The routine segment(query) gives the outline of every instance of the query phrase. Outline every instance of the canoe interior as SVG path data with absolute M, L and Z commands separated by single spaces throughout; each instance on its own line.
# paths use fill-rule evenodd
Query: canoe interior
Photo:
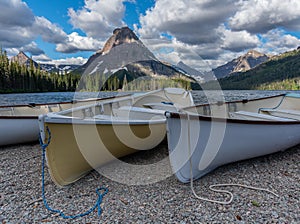
M 40 129 L 44 136 L 45 142 L 47 139 L 46 126 L 51 132 L 51 141 L 47 149 L 47 160 L 52 179 L 57 185 L 62 186 L 69 184 L 79 179 L 88 172 L 116 159 L 135 152 L 138 150 L 148 150 L 153 148 L 163 141 L 166 136 L 166 125 L 165 110 L 177 111 L 182 108 L 194 105 L 191 93 L 182 89 L 172 88 L 168 88 L 141 94 L 135 94 L 131 96 L 119 97 L 95 102 L 89 105 L 85 105 L 54 113 L 50 113 L 40 117 Z
M 289 94 L 285 95 L 280 95 L 258 99 L 238 101 L 222 103 L 216 103 L 189 107 L 184 109 L 184 111 L 203 116 L 218 118 L 228 118 L 226 119 L 232 118 L 230 114 L 236 112 L 241 111 L 245 111 L 253 113 L 263 113 L 268 114 L 267 112 L 263 112 L 263 109 L 271 109 L 273 108 L 279 110 L 291 110 L 300 111 L 300 99 L 297 95 L 293 94 Z

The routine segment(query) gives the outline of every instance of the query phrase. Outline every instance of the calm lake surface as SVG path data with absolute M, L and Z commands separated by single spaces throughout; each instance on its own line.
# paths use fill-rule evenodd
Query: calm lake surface
M 32 93 L 10 94 L 0 94 L 0 105 L 13 105 L 33 103 L 42 103 L 59 102 L 66 101 L 83 99 L 99 97 L 107 97 L 126 94 L 126 92 L 75 92 L 50 92 L 46 93 Z M 231 91 L 192 91 L 195 103 L 204 103 L 208 101 L 210 102 L 222 100 L 229 101 L 245 99 L 252 99 L 264 97 L 284 93 L 290 92 L 294 92 L 300 93 L 300 91 L 264 91 L 248 90 L 244 91 L 236 90 Z

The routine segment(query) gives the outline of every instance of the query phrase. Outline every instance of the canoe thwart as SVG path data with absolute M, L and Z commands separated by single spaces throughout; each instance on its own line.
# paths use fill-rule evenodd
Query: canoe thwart
M 238 111 L 236 112 L 230 112 L 229 115 L 230 118 L 237 119 L 255 120 L 275 121 L 294 121 L 294 119 L 284 118 L 279 117 L 266 114 L 257 113 L 253 112 L 245 111 Z
M 264 113 L 266 113 L 277 117 L 290 118 L 288 119 L 300 120 L 300 111 L 296 110 L 290 110 L 274 109 L 267 109 L 266 108 L 259 110 Z

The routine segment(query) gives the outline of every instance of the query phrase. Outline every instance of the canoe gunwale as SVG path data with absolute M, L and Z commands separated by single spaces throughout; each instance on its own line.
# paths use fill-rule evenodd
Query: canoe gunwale
M 198 106 L 203 106 L 220 105 L 218 106 L 224 105 L 228 105 L 234 103 L 241 103 L 245 104 L 249 102 L 257 101 L 261 100 L 270 99 L 278 97 L 280 97 L 289 96 L 286 94 L 279 94 L 271 96 L 270 96 L 258 98 L 252 99 L 244 99 L 240 100 L 232 101 L 225 102 L 221 101 L 213 103 L 209 103 L 193 105 L 193 106 L 186 107 L 183 109 L 189 109 L 194 108 Z
M 180 113 L 174 112 L 166 112 L 165 115 L 167 118 L 184 119 L 197 120 L 201 120 L 215 122 L 233 123 L 250 124 L 257 124 L 272 125 L 276 124 L 277 125 L 296 124 L 300 124 L 300 121 L 295 120 L 293 121 L 282 121 L 256 120 L 235 119 L 229 118 L 224 118 L 208 116 L 203 116 L 198 114 L 190 113 L 178 112 Z
M 39 116 L 37 115 L 30 115 L 26 116 L 18 115 L 10 115 L 12 116 L 6 115 L 2 115 L 1 114 L 0 119 L 33 119 L 37 120 Z
M 150 124 L 148 125 L 157 124 L 166 123 L 166 119 L 165 118 L 161 119 L 149 120 L 136 120 L 128 119 L 118 120 L 114 119 L 110 120 L 86 119 L 72 118 L 57 118 L 53 117 L 49 118 L 50 117 L 45 117 L 44 120 L 45 123 L 49 123 L 68 124 L 72 124 L 93 125 L 93 124 L 96 125 L 145 125 Z

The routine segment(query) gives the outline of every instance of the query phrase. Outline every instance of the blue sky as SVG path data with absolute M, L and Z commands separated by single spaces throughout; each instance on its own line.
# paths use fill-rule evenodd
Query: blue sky
M 2 11 L 0 15 L 0 43 L 10 56 L 17 54 L 21 50 L 26 52 L 38 62 L 59 63 L 65 62 L 72 63 L 83 63 L 96 51 L 102 48 L 105 42 L 111 35 L 115 28 L 128 25 L 152 51 L 161 53 L 161 58 L 175 62 L 179 58 L 185 58 L 198 63 L 195 56 L 200 57 L 212 68 L 222 64 L 253 49 L 268 54 L 276 54 L 297 48 L 300 44 L 300 0 L 221 0 L 123 0 L 45 0 L 41 1 L 33 0 L 0 0 L 0 7 Z

